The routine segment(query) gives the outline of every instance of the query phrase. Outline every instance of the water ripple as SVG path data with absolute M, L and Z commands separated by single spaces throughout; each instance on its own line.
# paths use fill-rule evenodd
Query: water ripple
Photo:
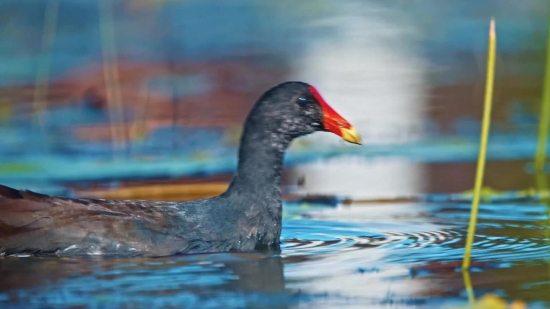
M 285 256 L 327 254 L 372 248 L 391 249 L 391 253 L 384 259 L 396 263 L 418 263 L 430 261 L 457 261 L 462 259 L 469 215 L 469 205 L 461 204 L 447 204 L 433 205 L 418 205 L 408 217 L 404 212 L 412 212 L 409 204 L 403 212 L 390 211 L 386 208 L 395 208 L 400 206 L 388 205 L 358 207 L 353 211 L 326 210 L 309 212 L 303 215 L 304 219 L 289 220 L 285 222 L 283 236 L 283 252 Z M 473 258 L 477 261 L 489 262 L 498 261 L 502 262 L 546 260 L 550 251 L 550 243 L 544 233 L 548 231 L 546 208 L 540 205 L 492 205 L 482 204 L 473 249 Z M 374 211 L 376 207 L 385 207 L 386 216 Z M 427 227 L 437 228 L 427 230 Z

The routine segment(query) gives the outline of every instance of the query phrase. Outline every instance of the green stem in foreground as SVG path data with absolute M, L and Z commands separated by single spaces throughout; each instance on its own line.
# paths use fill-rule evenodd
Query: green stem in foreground
M 547 152 L 546 150 L 547 146 L 548 134 L 550 122 L 550 15 L 549 13 L 548 27 L 547 48 L 547 52 L 544 78 L 543 83 L 543 87 L 539 125 L 538 142 L 534 165 L 534 171 L 537 190 L 542 197 L 541 200 L 547 206 L 549 215 L 550 215 L 550 200 L 547 195 L 548 187 L 547 178 L 545 172 L 545 167 Z M 550 245 L 550 230 L 546 227 L 545 235 Z M 550 224 L 550 218 L 547 223 Z
M 467 292 L 469 303 L 473 304 L 475 300 L 475 296 L 473 292 L 473 285 L 472 285 L 470 273 L 468 271 L 464 271 L 463 274 L 463 279 L 465 287 L 465 288 Z
M 490 119 L 492 103 L 495 65 L 496 44 L 495 23 L 493 18 L 490 23 L 488 57 L 484 105 L 484 109 L 481 134 L 480 148 L 477 166 L 472 207 L 464 257 L 462 268 L 465 270 L 469 269 L 471 252 L 473 244 L 477 219 L 480 196 L 483 180 L 486 156 L 488 139 L 490 124 Z
M 547 144 L 550 121 L 550 15 L 549 17 L 547 45 L 547 53 L 543 86 L 541 109 L 539 124 L 538 142 L 534 165 L 537 187 L 538 191 L 547 190 L 547 181 L 545 173 L 546 150 Z

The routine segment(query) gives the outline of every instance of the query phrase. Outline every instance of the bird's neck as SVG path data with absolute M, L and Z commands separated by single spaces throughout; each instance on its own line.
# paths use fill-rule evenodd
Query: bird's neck
M 272 133 L 252 125 L 247 125 L 244 129 L 239 150 L 239 159 L 238 168 L 229 186 L 228 193 L 246 193 L 255 194 L 278 193 L 280 196 L 281 175 L 283 167 L 284 154 L 292 139 L 291 137 L 278 133 Z

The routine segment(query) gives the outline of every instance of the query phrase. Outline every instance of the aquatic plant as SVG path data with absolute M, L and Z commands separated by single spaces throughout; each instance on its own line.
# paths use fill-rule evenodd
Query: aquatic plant
M 474 189 L 474 193 L 465 251 L 462 268 L 466 271 L 469 269 L 471 252 L 474 239 L 475 230 L 477 222 L 477 217 L 483 180 L 486 157 L 488 139 L 490 124 L 490 119 L 493 95 L 493 91 L 495 64 L 496 44 L 495 22 L 493 17 L 490 23 L 488 50 L 488 55 L 486 79 L 486 83 L 484 103 L 484 109 L 482 125 L 480 146 Z
M 44 21 L 44 28 L 42 38 L 42 48 L 38 64 L 38 71 L 36 77 L 36 82 L 34 90 L 34 94 L 33 109 L 34 119 L 44 132 L 46 126 L 45 122 L 44 111 L 48 109 L 47 94 L 48 96 L 52 46 L 55 39 L 57 24 L 58 8 L 59 4 L 58 1 L 50 1 L 47 6 Z
M 544 79 L 543 84 L 543 89 L 541 107 L 541 111 L 539 123 L 538 144 L 534 164 L 536 181 L 538 190 L 547 190 L 547 180 L 545 174 L 546 151 L 550 121 L 550 14 L 549 16 L 548 34 L 547 43 L 547 54 Z
M 107 100 L 109 107 L 109 112 L 111 135 L 112 139 L 113 153 L 116 156 L 125 143 L 124 133 L 122 131 L 124 128 L 124 123 L 122 118 L 123 112 L 121 95 L 119 81 L 119 76 L 116 43 L 114 25 L 113 6 L 109 1 L 101 0 L 98 7 L 100 20 L 101 46 L 104 59 L 103 63 L 105 84 L 107 92 Z

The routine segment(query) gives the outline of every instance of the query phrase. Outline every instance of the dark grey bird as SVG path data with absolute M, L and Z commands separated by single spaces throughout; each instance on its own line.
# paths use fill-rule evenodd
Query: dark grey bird
M 360 136 L 354 128 L 328 105 L 314 87 L 302 82 L 285 82 L 270 89 L 262 95 L 254 105 L 245 122 L 238 154 L 238 167 L 227 190 L 219 196 L 188 202 L 162 202 L 143 200 L 114 200 L 56 197 L 0 185 L 0 255 L 15 255 L 20 254 L 70 256 L 80 255 L 157 256 L 182 254 L 232 252 L 279 251 L 282 219 L 282 196 L 280 188 L 284 154 L 293 139 L 318 131 L 329 131 L 352 143 L 361 144 Z

